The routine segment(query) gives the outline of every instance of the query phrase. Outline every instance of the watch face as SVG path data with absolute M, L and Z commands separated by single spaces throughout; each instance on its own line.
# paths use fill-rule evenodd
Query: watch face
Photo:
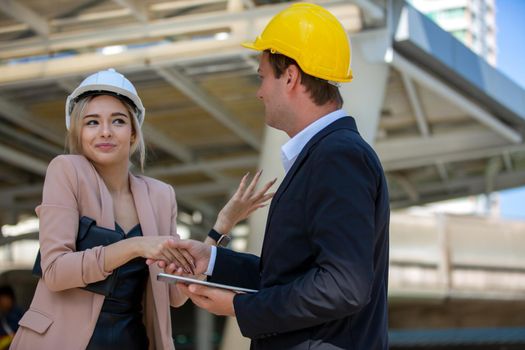
M 221 236 L 217 242 L 217 246 L 224 247 L 226 247 L 229 243 L 231 241 L 231 237 L 230 237 L 227 235 L 221 235 Z

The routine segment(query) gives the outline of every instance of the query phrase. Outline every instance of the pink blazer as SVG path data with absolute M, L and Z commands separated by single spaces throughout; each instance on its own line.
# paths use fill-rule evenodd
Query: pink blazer
M 52 160 L 48 167 L 44 184 L 42 204 L 36 209 L 40 222 L 41 263 L 43 276 L 39 281 L 30 308 L 19 322 L 20 326 L 10 349 L 85 349 L 92 335 L 105 297 L 79 288 L 90 283 L 102 280 L 113 272 L 104 270 L 104 258 L 105 248 L 101 246 L 78 252 L 74 249 L 80 216 L 87 216 L 96 220 L 96 224 L 113 230 L 115 221 L 111 196 L 105 184 L 93 166 L 85 157 L 78 155 L 61 155 Z M 141 227 L 144 235 L 168 235 L 177 236 L 176 229 L 177 207 L 173 188 L 163 182 L 142 176 L 129 174 L 130 184 Z M 174 349 L 169 308 L 170 304 L 177 306 L 184 300 L 176 287 L 155 280 L 160 268 L 151 265 L 143 305 L 145 323 L 150 343 L 150 349 Z

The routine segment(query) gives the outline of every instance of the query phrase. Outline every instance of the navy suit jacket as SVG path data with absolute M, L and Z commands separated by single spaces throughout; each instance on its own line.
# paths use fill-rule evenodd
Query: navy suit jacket
M 388 349 L 387 316 L 387 300 L 389 205 L 387 185 L 379 159 L 372 149 L 360 136 L 353 118 L 345 117 L 334 122 L 319 132 L 306 144 L 275 194 L 270 207 L 261 258 L 252 255 L 219 248 L 212 280 L 261 290 L 255 294 L 239 294 L 234 297 L 234 307 L 238 323 L 243 335 L 252 339 L 252 349 L 358 349 L 363 350 Z

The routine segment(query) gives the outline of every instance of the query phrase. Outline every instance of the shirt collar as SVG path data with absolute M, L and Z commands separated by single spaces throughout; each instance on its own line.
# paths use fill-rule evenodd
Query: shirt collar
M 318 119 L 309 125 L 292 138 L 281 147 L 281 159 L 286 173 L 289 171 L 298 156 L 306 144 L 320 131 L 335 121 L 348 115 L 343 109 L 339 109 Z

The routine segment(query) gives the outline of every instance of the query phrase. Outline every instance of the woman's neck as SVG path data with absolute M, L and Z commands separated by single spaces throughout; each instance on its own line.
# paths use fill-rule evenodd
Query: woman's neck
M 103 179 L 105 184 L 109 191 L 113 195 L 117 195 L 129 192 L 129 169 L 126 163 L 125 166 L 121 165 L 117 165 L 109 167 L 107 166 L 100 166 L 94 165 L 97 171 Z

